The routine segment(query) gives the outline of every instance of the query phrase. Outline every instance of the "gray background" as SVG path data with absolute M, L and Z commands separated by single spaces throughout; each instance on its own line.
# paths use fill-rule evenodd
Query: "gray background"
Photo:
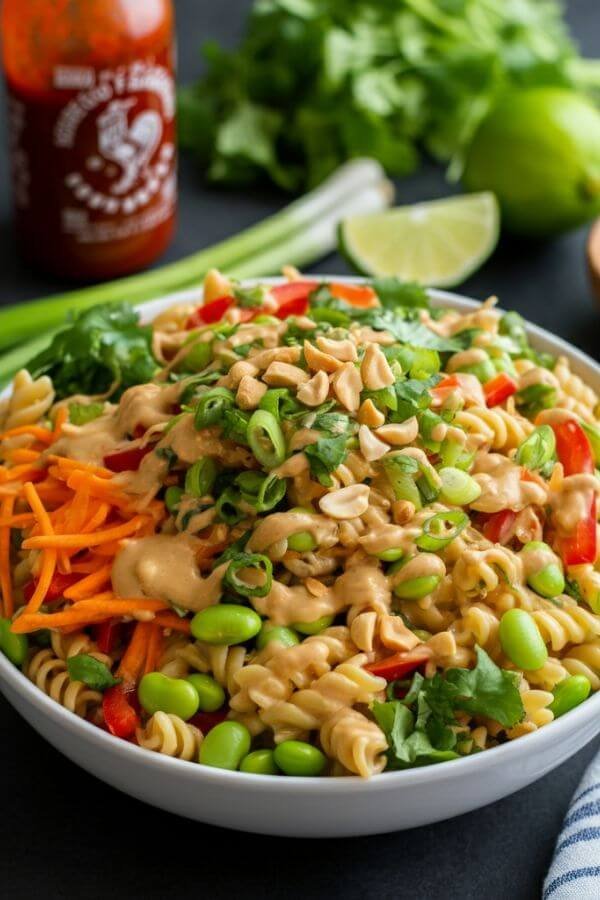
M 239 834 L 194 824 L 145 806 L 103 785 L 54 752 L 0 697 L 0 789 L 3 823 L 0 851 L 0 894 L 7 898 L 91 898 L 120 897 L 290 898 L 323 897 L 463 900 L 470 898 L 529 900 L 537 896 L 570 795 L 600 742 L 594 742 L 549 776 L 509 798 L 468 815 L 433 826 L 373 838 L 301 842 Z M 516 308 L 528 318 L 555 331 L 597 357 L 600 315 L 591 298 L 584 267 L 585 229 L 553 242 L 541 244 L 504 240 L 493 259 L 463 287 L 465 292 L 481 298 L 496 292 L 505 307 Z M 235 232 L 278 208 L 284 201 L 275 192 L 225 193 L 206 189 L 190 161 L 181 160 L 180 229 L 164 260 L 175 259 Z M 176 0 L 181 82 L 191 80 L 200 68 L 198 46 L 207 37 L 235 44 L 249 0 Z M 11 303 L 45 295 L 66 285 L 28 270 L 15 255 L 10 229 L 10 206 L 4 134 L 0 138 L 0 303 Z M 567 16 L 586 55 L 600 57 L 600 11 L 597 0 L 570 0 Z M 398 202 L 411 202 L 447 193 L 442 173 L 427 164 L 419 174 L 398 184 Z M 348 270 L 340 257 L 331 257 L 314 267 L 318 271 L 342 272 Z M 5 128 L 5 114 L 2 108 L 0 130 Z

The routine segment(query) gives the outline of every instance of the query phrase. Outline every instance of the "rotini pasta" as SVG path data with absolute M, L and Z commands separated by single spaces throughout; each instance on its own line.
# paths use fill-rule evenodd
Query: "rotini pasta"
M 177 716 L 158 711 L 152 715 L 143 729 L 138 729 L 136 735 L 138 744 L 143 748 L 188 761 L 197 759 L 202 736 L 200 731 Z

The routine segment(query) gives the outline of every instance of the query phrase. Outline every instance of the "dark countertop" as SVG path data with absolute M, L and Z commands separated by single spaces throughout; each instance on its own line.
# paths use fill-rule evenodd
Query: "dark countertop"
M 468 815 L 432 826 L 373 838 L 298 842 L 229 832 L 192 823 L 144 805 L 108 787 L 71 764 L 48 745 L 0 697 L 0 785 L 4 822 L 0 856 L 3 860 L 0 893 L 9 900 L 39 895 L 49 898 L 163 897 L 250 898 L 304 898 L 340 896 L 347 898 L 414 898 L 418 900 L 467 900 L 473 898 L 527 900 L 537 897 L 568 800 L 600 741 L 595 741 L 550 775 L 509 798 Z M 504 306 L 513 308 L 596 356 L 596 341 L 600 333 L 600 315 L 592 301 L 584 270 L 584 230 L 553 242 L 540 245 L 504 240 L 493 259 L 461 289 L 479 298 L 498 293 Z M 274 193 L 222 193 L 204 188 L 189 161 L 182 160 L 179 232 L 165 259 L 174 259 L 237 231 L 277 208 L 283 200 Z M 197 72 L 198 43 L 211 36 L 234 43 L 250 0 L 229 0 L 219 3 L 177 0 L 181 80 L 189 80 Z M 4 140 L 0 139 L 0 304 L 44 295 L 65 286 L 28 270 L 15 255 L 11 240 Z M 568 18 L 587 55 L 600 57 L 600 14 L 596 0 L 570 0 Z M 446 190 L 441 172 L 428 165 L 419 174 L 399 184 L 398 202 L 410 202 L 440 195 Z M 336 255 L 314 267 L 316 271 L 346 272 L 347 266 Z

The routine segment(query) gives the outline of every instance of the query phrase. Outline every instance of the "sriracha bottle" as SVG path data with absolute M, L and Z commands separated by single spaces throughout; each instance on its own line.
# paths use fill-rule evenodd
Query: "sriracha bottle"
M 176 180 L 173 9 L 170 0 L 3 0 L 1 25 L 3 60 L 8 95 L 9 133 L 17 241 L 28 260 L 64 277 L 98 279 L 119 276 L 146 266 L 167 247 L 175 224 Z

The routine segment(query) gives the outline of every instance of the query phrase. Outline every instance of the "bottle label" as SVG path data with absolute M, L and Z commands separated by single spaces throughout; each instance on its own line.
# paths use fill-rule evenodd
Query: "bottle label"
M 45 117 L 50 132 L 41 146 L 38 142 L 43 135 L 37 133 L 35 147 L 28 137 L 27 119 L 40 112 L 23 98 L 12 98 L 12 117 L 21 121 L 21 127 L 13 130 L 13 164 L 17 171 L 19 191 L 17 206 L 25 210 L 36 205 L 34 191 L 47 191 L 51 193 L 58 231 L 80 245 L 120 241 L 150 231 L 173 215 L 176 197 L 175 104 L 174 80 L 169 69 L 152 61 L 140 61 L 112 69 L 97 69 L 85 66 L 56 66 L 53 75 L 53 106 L 56 112 L 50 120 Z M 42 173 L 46 182 L 51 178 L 55 184 L 41 184 Z

